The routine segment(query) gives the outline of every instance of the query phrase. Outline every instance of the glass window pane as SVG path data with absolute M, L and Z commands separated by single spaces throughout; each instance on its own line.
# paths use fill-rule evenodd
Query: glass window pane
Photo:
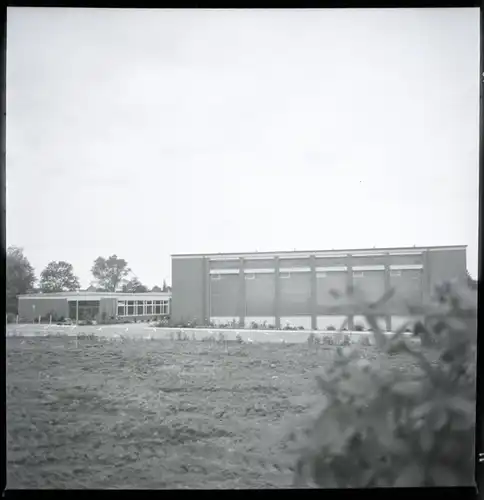
M 130 315 L 134 315 L 134 306 L 132 305 L 128 305 L 127 311 L 127 315 L 132 316 Z
M 157 314 L 157 315 L 162 313 L 161 309 L 162 309 L 161 305 L 156 305 L 155 308 L 155 314 Z
M 118 316 L 124 316 L 124 313 L 125 309 L 123 304 L 122 306 L 118 306 Z
M 134 306 L 132 305 L 134 305 L 134 301 L 128 301 L 128 305 Z
M 143 315 L 143 303 L 140 301 L 138 301 L 137 310 L 137 314 L 139 315 Z
M 152 305 L 147 305 L 147 310 L 146 314 L 148 315 L 152 315 L 153 313 L 153 309 Z

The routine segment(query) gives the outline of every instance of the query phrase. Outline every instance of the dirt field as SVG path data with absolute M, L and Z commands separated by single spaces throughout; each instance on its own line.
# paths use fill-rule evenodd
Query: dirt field
M 60 338 L 13 337 L 7 339 L 7 488 L 278 488 L 291 486 L 293 457 L 279 443 L 287 425 L 294 426 L 299 417 L 307 414 L 306 409 L 315 392 L 314 376 L 318 368 L 334 355 L 334 348 L 314 350 L 303 344 L 208 345 L 204 342 L 181 342 L 165 340 L 130 340 L 122 342 Z M 362 357 L 377 359 L 374 349 L 361 347 Z

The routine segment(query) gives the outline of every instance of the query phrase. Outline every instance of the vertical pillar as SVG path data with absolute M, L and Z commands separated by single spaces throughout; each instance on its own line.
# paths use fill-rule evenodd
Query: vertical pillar
M 353 289 L 353 274 L 352 255 L 348 254 L 345 259 L 347 268 L 347 281 L 346 283 L 348 291 Z M 354 330 L 354 316 L 353 311 L 349 311 L 348 318 L 348 330 Z
M 316 259 L 315 255 L 310 255 L 310 266 L 311 272 L 310 270 L 311 290 L 310 305 L 311 319 L 311 329 L 316 331 L 317 327 L 317 284 L 316 263 Z
M 422 291 L 422 300 L 424 306 L 430 303 L 432 294 L 431 266 L 431 261 L 429 251 L 425 250 L 423 253 L 423 260 Z
M 76 302 L 76 325 L 78 324 L 79 318 L 79 300 L 77 297 Z
M 389 254 L 385 255 L 384 283 L 384 287 L 385 293 L 389 292 L 391 288 L 390 274 L 389 259 Z M 386 313 L 385 316 L 385 323 L 387 331 L 391 331 L 392 327 L 391 320 L 391 305 L 387 303 L 383 306 Z
M 245 326 L 246 308 L 246 292 L 245 269 L 245 259 L 241 257 L 239 260 L 239 287 L 238 304 L 238 308 L 239 324 Z
M 275 326 L 276 330 L 281 328 L 280 313 L 280 262 L 279 257 L 275 257 L 274 262 L 274 283 L 275 287 L 274 300 L 274 306 Z
M 209 261 L 207 257 L 203 257 L 202 266 L 202 319 L 202 324 L 207 326 L 210 321 L 211 314 L 210 307 L 210 276 Z

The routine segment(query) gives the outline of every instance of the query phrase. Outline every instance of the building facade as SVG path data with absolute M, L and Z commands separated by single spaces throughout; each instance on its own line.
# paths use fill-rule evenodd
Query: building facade
M 395 293 L 383 308 L 382 327 L 391 330 L 410 318 L 407 305 L 418 306 L 428 304 L 436 284 L 446 280 L 456 280 L 464 284 L 467 280 L 466 263 L 466 246 L 392 248 L 357 250 L 238 253 L 224 254 L 172 254 L 172 307 L 171 318 L 174 323 L 193 321 L 201 324 L 237 321 L 248 325 L 254 322 L 272 324 L 278 329 L 288 323 L 308 329 L 324 329 L 331 325 L 338 328 L 347 315 L 348 308 L 332 294 L 332 290 L 343 292 L 350 286 L 362 291 L 366 301 L 377 301 L 387 290 L 394 289 Z M 358 322 L 364 327 L 364 318 L 355 314 L 349 318 L 349 328 L 353 329 Z
M 44 318 L 51 315 L 55 318 L 69 318 L 73 320 L 94 320 L 101 322 L 111 319 L 144 320 L 152 318 L 159 318 L 168 317 L 170 313 L 171 293 L 167 292 L 123 293 L 113 293 L 80 291 L 76 292 L 44 293 L 21 295 L 18 298 L 19 319 L 31 322 L 40 316 Z

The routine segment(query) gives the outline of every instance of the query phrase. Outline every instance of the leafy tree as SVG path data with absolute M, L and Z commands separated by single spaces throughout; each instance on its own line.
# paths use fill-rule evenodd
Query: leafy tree
M 114 292 L 118 290 L 122 281 L 131 271 L 128 267 L 127 263 L 124 259 L 118 258 L 116 254 L 115 254 L 107 258 L 102 257 L 98 257 L 94 262 L 91 272 L 96 279 L 100 288 L 110 292 Z
M 11 246 L 7 249 L 6 262 L 6 311 L 17 314 L 17 295 L 32 292 L 33 287 L 36 280 L 33 267 L 23 253 L 23 249 L 15 246 Z
M 163 283 L 162 292 L 167 292 L 169 291 L 169 287 L 167 285 L 166 280 L 163 280 Z
M 162 292 L 162 290 L 159 286 L 155 285 L 152 289 L 151 291 L 154 292 Z
M 134 277 L 122 286 L 122 292 L 129 293 L 144 293 L 148 291 L 148 288 L 140 282 L 140 280 L 136 277 Z
M 51 261 L 41 273 L 40 282 L 40 287 L 43 292 L 57 292 L 78 290 L 80 286 L 78 278 L 74 274 L 73 267 L 70 263 L 63 261 Z

